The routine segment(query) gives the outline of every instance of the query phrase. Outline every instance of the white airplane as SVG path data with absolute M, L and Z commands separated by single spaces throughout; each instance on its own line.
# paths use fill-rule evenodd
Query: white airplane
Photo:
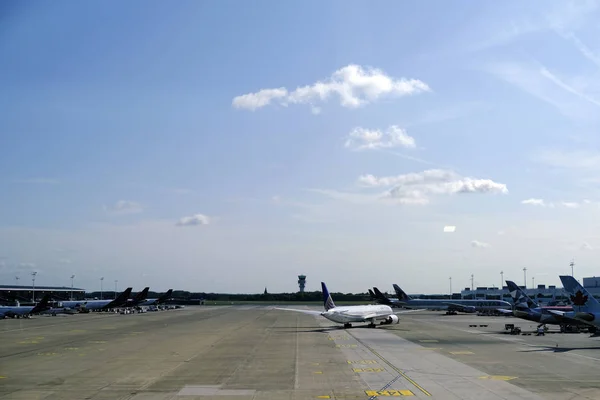
M 372 328 L 376 327 L 377 320 L 382 324 L 399 324 L 399 318 L 396 314 L 412 312 L 421 310 L 410 310 L 394 313 L 389 305 L 363 305 L 336 307 L 334 302 L 324 282 L 321 282 L 325 312 L 310 310 L 305 310 L 286 308 L 281 308 L 275 307 L 275 309 L 299 312 L 314 315 L 320 315 L 333 322 L 343 324 L 345 328 L 351 328 L 353 322 L 369 322 L 368 326 Z

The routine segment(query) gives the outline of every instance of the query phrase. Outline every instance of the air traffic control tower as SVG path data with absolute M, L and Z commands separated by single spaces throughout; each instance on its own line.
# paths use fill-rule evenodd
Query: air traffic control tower
M 300 293 L 304 293 L 306 281 L 306 276 L 304 275 L 298 275 L 298 279 L 299 291 Z

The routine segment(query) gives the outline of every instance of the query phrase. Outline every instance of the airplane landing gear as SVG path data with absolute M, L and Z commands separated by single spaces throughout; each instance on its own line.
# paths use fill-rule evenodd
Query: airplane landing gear
M 352 326 L 352 324 L 350 323 L 345 323 L 343 327 L 345 328 L 343 329 L 351 328 Z

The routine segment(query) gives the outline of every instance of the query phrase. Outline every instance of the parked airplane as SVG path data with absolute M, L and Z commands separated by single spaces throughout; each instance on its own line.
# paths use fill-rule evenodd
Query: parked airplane
M 133 288 L 129 287 L 125 291 L 118 295 L 116 299 L 112 300 L 88 300 L 66 301 L 61 302 L 62 307 L 83 309 L 90 310 L 103 310 L 122 307 L 125 305 L 131 293 L 132 289 Z
M 378 320 L 380 324 L 399 324 L 399 317 L 392 310 L 388 305 L 363 305 L 336 307 L 334 302 L 324 282 L 321 282 L 325 312 L 310 310 L 305 310 L 286 308 L 277 308 L 275 309 L 299 312 L 314 315 L 320 315 L 333 322 L 343 324 L 345 328 L 351 328 L 353 322 L 369 322 L 369 327 L 374 328 Z M 409 310 L 401 313 L 416 311 L 419 310 Z
M 600 327 L 600 302 L 581 285 L 577 281 L 574 277 L 566 275 L 567 276 L 559 276 L 563 285 L 565 291 L 569 293 L 572 304 L 573 311 L 569 311 L 549 310 L 549 312 L 559 317 L 564 318 L 573 319 L 597 329 L 594 332 Z
M 138 305 L 143 306 L 158 305 L 163 303 L 170 299 L 173 291 L 173 289 L 169 289 L 166 293 L 162 295 L 157 298 L 146 299 L 146 300 Z
M 539 323 L 539 327 L 546 324 L 561 325 L 586 325 L 576 320 L 558 316 L 549 311 L 553 310 L 565 312 L 573 311 L 572 306 L 541 306 L 535 301 L 525 294 L 517 284 L 512 281 L 507 280 L 506 283 L 514 303 L 513 314 L 514 316 L 522 319 Z M 504 313 L 508 313 L 508 310 L 498 310 Z
M 39 313 L 49 308 L 50 308 L 49 302 L 50 298 L 50 294 L 46 294 L 37 305 L 31 306 L 0 306 L 0 318 L 2 319 L 8 317 L 16 318 L 31 316 L 29 315 Z
M 499 312 L 498 309 L 512 309 L 511 303 L 501 300 L 489 300 L 467 299 L 413 299 L 404 292 L 397 284 L 393 284 L 393 286 L 398 298 L 394 303 L 407 308 L 417 308 L 437 310 L 447 310 L 448 313 L 453 314 L 457 312 L 472 313 L 480 311 L 491 312 Z M 383 302 L 384 295 L 376 288 L 374 288 L 376 294 Z

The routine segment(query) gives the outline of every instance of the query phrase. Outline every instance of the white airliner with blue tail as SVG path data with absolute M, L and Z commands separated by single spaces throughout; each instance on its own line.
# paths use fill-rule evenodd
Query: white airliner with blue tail
M 321 282 L 325 312 L 310 310 L 306 310 L 276 307 L 275 309 L 299 312 L 314 315 L 319 315 L 335 323 L 343 324 L 345 328 L 351 328 L 353 323 L 361 323 L 368 322 L 370 327 L 375 328 L 378 321 L 381 324 L 399 324 L 399 318 L 396 314 L 412 312 L 420 310 L 410 310 L 396 313 L 387 305 L 363 305 L 336 307 L 334 302 L 324 282 Z

